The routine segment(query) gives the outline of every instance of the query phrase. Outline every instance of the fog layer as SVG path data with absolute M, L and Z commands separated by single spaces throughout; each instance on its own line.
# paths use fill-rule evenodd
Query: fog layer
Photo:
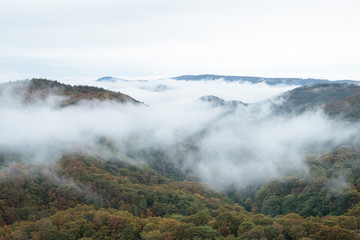
M 160 149 L 172 155 L 176 145 L 194 145 L 195 151 L 183 151 L 184 160 L 182 169 L 189 169 L 198 175 L 200 179 L 219 188 L 235 185 L 241 187 L 254 182 L 280 176 L 281 171 L 304 168 L 304 158 L 310 153 L 326 151 L 338 145 L 358 142 L 359 129 L 357 125 L 331 120 L 320 111 L 306 113 L 296 116 L 276 116 L 272 114 L 266 102 L 257 105 L 239 106 L 236 110 L 220 107 L 214 107 L 210 104 L 199 100 L 201 96 L 210 94 L 230 100 L 239 100 L 245 102 L 255 102 L 277 95 L 295 86 L 271 87 L 265 84 L 250 84 L 226 83 L 221 81 L 207 82 L 179 82 L 172 80 L 161 80 L 157 81 L 138 81 L 114 83 L 99 83 L 103 86 L 123 92 L 148 104 L 148 106 L 124 105 L 112 102 L 99 102 L 95 103 L 84 102 L 79 105 L 65 108 L 55 108 L 53 103 L 59 99 L 55 95 L 46 100 L 26 106 L 18 104 L 19 95 L 13 94 L 2 94 L 0 109 L 0 151 L 22 151 L 29 154 L 31 163 L 44 164 L 55 162 L 64 152 L 75 151 L 87 151 L 100 153 L 96 142 L 101 136 L 113 141 L 118 153 L 127 153 L 126 145 L 130 142 L 135 150 L 148 149 Z M 105 158 L 113 153 L 102 152 Z M 168 159 L 174 162 L 176 157 Z

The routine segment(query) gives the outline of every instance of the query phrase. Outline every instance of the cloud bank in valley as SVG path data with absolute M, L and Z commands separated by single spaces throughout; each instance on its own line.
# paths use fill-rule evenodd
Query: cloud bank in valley
M 141 79 L 127 80 L 121 80 L 114 82 L 97 82 L 87 79 L 80 81 L 81 84 L 86 84 L 93 85 L 116 91 L 123 92 L 150 105 L 158 104 L 162 105 L 168 103 L 172 103 L 181 101 L 194 100 L 206 95 L 213 95 L 228 100 L 239 100 L 248 103 L 256 102 L 270 98 L 297 87 L 292 85 L 281 85 L 271 86 L 264 83 L 254 84 L 246 82 L 226 82 L 221 80 L 205 81 L 180 81 L 164 78 L 147 80 Z M 74 80 L 70 80 L 66 83 L 74 83 Z M 155 89 L 160 86 L 166 89 Z
M 233 185 L 238 186 L 245 186 L 248 184 L 265 181 L 275 177 L 279 177 L 289 171 L 294 170 L 307 171 L 304 167 L 304 161 L 307 155 L 322 153 L 330 150 L 342 144 L 350 144 L 354 142 L 358 142 L 359 126 L 330 119 L 321 111 L 313 112 L 308 112 L 298 116 L 269 116 L 262 118 L 259 111 L 255 119 L 247 110 L 244 111 L 238 111 L 233 115 L 225 117 L 215 124 L 210 132 L 201 142 L 201 160 L 198 164 L 199 173 L 202 178 L 213 185 L 221 188 Z M 264 112 L 265 116 L 269 112 Z
M 285 168 L 302 168 L 305 156 L 310 152 L 319 152 L 328 150 L 332 147 L 352 141 L 358 141 L 359 126 L 329 119 L 321 112 L 306 113 L 298 116 L 274 116 L 265 101 L 258 105 L 240 106 L 234 111 L 227 108 L 213 107 L 208 103 L 199 101 L 200 96 L 212 94 L 229 100 L 235 99 L 245 102 L 257 102 L 277 95 L 295 86 L 269 86 L 265 84 L 251 84 L 227 83 L 222 81 L 204 82 L 181 82 L 173 80 L 163 79 L 150 81 L 122 81 L 115 83 L 95 83 L 101 86 L 120 91 L 147 103 L 150 106 L 123 105 L 112 102 L 99 102 L 95 105 L 84 102 L 79 105 L 61 109 L 53 107 L 58 98 L 54 96 L 43 102 L 27 106 L 23 106 L 17 102 L 18 96 L 9 90 L 1 96 L 0 115 L 0 150 L 5 151 L 20 150 L 30 153 L 33 163 L 44 164 L 54 161 L 64 152 L 81 150 L 90 151 L 98 150 L 95 143 L 100 136 L 113 140 L 118 151 L 126 153 L 125 148 L 130 141 L 134 149 L 160 149 L 172 155 L 176 144 L 185 144 L 192 140 L 196 145 L 198 152 L 184 152 L 185 158 L 184 166 L 194 171 L 204 181 L 219 188 L 231 185 L 244 186 L 259 180 L 265 180 L 277 176 Z M 155 86 L 167 86 L 159 91 Z

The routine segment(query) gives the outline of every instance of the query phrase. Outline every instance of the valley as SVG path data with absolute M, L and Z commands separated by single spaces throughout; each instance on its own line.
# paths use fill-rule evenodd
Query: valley
M 33 79 L 0 84 L 0 130 L 0 239 L 240 239 L 360 239 L 360 151 L 358 102 L 360 87 L 352 83 L 324 83 L 305 85 L 257 102 L 246 102 L 241 99 L 225 100 L 214 95 L 203 95 L 185 102 L 163 103 L 165 107 L 159 109 L 159 103 L 152 104 L 117 91 L 112 91 L 99 87 L 71 85 L 44 79 Z M 171 87 L 163 87 L 161 91 L 148 87 L 149 94 L 168 94 L 178 84 L 171 82 Z

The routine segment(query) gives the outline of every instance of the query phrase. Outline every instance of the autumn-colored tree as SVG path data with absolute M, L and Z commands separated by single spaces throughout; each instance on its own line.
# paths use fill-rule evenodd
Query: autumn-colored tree
M 225 237 L 231 234 L 230 230 L 227 224 L 227 221 L 225 220 L 223 220 L 222 223 L 218 229 L 219 233 L 223 236 Z

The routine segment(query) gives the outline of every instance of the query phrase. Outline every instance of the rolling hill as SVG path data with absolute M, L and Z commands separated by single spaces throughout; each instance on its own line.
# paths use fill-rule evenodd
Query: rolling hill
M 57 104 L 60 107 L 65 107 L 78 104 L 81 101 L 91 101 L 95 100 L 104 101 L 104 100 L 118 102 L 118 103 L 143 104 L 140 102 L 125 94 L 109 91 L 102 88 L 87 86 L 73 86 L 45 79 L 33 79 L 29 80 L 19 81 L 0 84 L 0 97 L 16 96 L 17 100 L 25 104 L 30 104 L 41 101 L 45 101 L 51 97 L 55 96 L 62 97 Z
M 345 105 L 345 102 L 349 101 L 354 103 L 357 102 L 353 98 L 346 100 L 344 100 L 348 98 L 360 94 L 360 86 L 353 84 L 344 84 L 325 83 L 321 84 L 315 84 L 296 88 L 281 95 L 276 98 L 275 101 L 280 102 L 274 105 L 274 109 L 277 113 L 281 112 L 290 113 L 301 113 L 305 111 L 317 109 L 324 109 L 333 116 L 337 114 L 343 114 L 338 105 Z M 351 106 L 350 104 L 347 111 L 350 111 Z M 354 110 L 357 108 L 353 104 Z M 332 109 L 337 107 L 337 111 Z

